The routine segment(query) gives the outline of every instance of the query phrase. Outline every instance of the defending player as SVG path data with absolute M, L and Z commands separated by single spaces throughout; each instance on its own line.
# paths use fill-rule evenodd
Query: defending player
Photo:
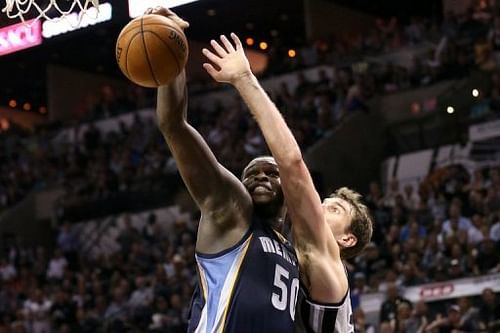
M 284 202 L 277 165 L 272 157 L 256 158 L 244 169 L 241 182 L 219 163 L 199 133 L 186 122 L 187 96 L 185 76 L 183 71 L 176 80 L 167 86 L 158 88 L 157 115 L 159 126 L 170 149 L 185 184 L 201 211 L 201 217 L 196 244 L 196 257 L 199 281 L 193 300 L 188 332 L 292 332 L 295 307 L 299 285 L 297 260 L 293 250 L 278 233 L 282 225 L 285 213 Z M 186 23 L 169 10 L 157 9 L 155 13 L 168 16 L 176 21 L 181 28 L 188 27 Z
M 260 85 L 251 70 L 240 41 L 235 34 L 231 34 L 234 46 L 225 36 L 221 36 L 221 42 L 211 41 L 214 52 L 204 49 L 203 54 L 212 62 L 202 65 L 216 81 L 230 83 L 236 88 L 259 124 L 268 145 L 279 167 L 283 190 L 293 228 L 293 235 L 301 272 L 301 279 L 305 287 L 305 299 L 298 305 L 301 319 L 298 323 L 298 330 L 309 332 L 353 332 L 352 313 L 349 295 L 348 279 L 342 259 L 351 257 L 359 253 L 370 240 L 372 232 L 372 222 L 367 209 L 359 200 L 361 195 L 346 188 L 339 189 L 322 203 L 301 154 L 300 149 L 280 113 Z M 215 69 L 211 63 L 215 64 L 220 70 Z

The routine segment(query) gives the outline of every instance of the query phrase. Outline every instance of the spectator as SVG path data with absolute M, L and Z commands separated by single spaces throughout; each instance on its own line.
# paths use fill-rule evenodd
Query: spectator
M 457 234 L 459 230 L 463 230 L 467 231 L 472 227 L 471 221 L 467 218 L 461 215 L 461 208 L 458 203 L 450 204 L 449 213 L 449 219 L 444 222 L 442 228 L 443 240 L 451 236 Z
M 108 306 L 104 315 L 104 319 L 108 321 L 117 323 L 118 326 L 120 323 L 124 323 L 127 319 L 128 314 L 129 310 L 125 299 L 126 295 L 122 287 L 118 286 L 113 291 L 113 300 L 109 306 Z
M 417 209 L 420 202 L 420 198 L 418 194 L 414 192 L 414 188 L 412 184 L 406 184 L 404 188 L 403 195 L 404 204 L 406 208 L 412 211 L 414 211 Z
M 499 217 L 500 215 L 497 214 L 497 219 L 495 223 L 491 226 L 490 231 L 490 235 L 489 235 L 492 240 L 498 244 L 500 241 L 500 219 Z
M 479 316 L 483 325 L 492 331 L 497 331 L 500 327 L 500 300 L 491 288 L 487 288 L 482 291 L 481 299 L 482 303 L 479 309 Z
M 47 278 L 50 279 L 56 280 L 60 280 L 63 278 L 64 272 L 68 264 L 66 258 L 62 255 L 62 251 L 60 249 L 56 249 L 54 255 L 54 257 L 50 260 L 47 271 Z
M 36 288 L 32 293 L 29 299 L 24 302 L 24 315 L 30 324 L 30 331 L 34 333 L 40 333 L 51 332 L 51 327 L 49 314 L 52 304 L 52 302 L 48 299 L 47 299 L 42 290 Z
M 395 178 L 394 178 L 390 181 L 390 185 L 389 190 L 386 195 L 385 195 L 383 200 L 384 202 L 384 206 L 392 208 L 396 206 L 396 197 L 401 195 L 400 191 L 399 190 L 399 181 Z
M 393 327 L 395 327 L 395 331 L 398 332 L 406 332 L 408 328 L 408 324 L 411 317 L 412 311 L 412 304 L 409 302 L 400 302 L 397 307 L 397 315 L 396 320 L 393 321 Z
M 481 274 L 486 274 L 500 271 L 500 256 L 498 252 L 495 247 L 495 243 L 491 239 L 487 238 L 482 241 L 479 245 L 479 249 L 477 257 L 478 259 L 477 263 L 479 270 Z
M 169 328 L 172 333 L 178 333 L 185 332 L 187 328 L 187 312 L 184 311 L 182 307 L 181 298 L 179 294 L 172 294 L 170 298 L 170 308 L 167 313 L 170 320 Z
M 400 296 L 397 288 L 395 284 L 392 283 L 388 285 L 386 295 L 386 300 L 382 304 L 380 312 L 380 323 L 390 323 L 395 321 L 397 317 L 398 310 L 398 305 L 403 302 L 410 303 L 408 300 Z
M 155 301 L 155 306 L 154 313 L 151 318 L 151 323 L 148 328 L 154 332 L 164 332 L 168 330 L 170 323 L 170 319 L 167 314 L 168 310 L 168 305 L 167 300 L 163 297 L 158 297 Z
M 127 214 L 123 218 L 122 223 L 123 221 L 123 227 L 121 232 L 118 238 L 118 242 L 119 242 L 124 255 L 128 255 L 132 248 L 132 244 L 139 239 L 140 236 L 139 233 L 132 224 L 131 217 Z
M 484 329 L 480 323 L 479 313 L 479 309 L 473 306 L 470 299 L 466 297 L 461 297 L 457 300 L 457 304 L 460 308 L 461 314 L 461 327 L 470 327 L 471 330 L 475 332 Z
M 60 331 L 61 331 L 64 326 L 67 325 L 70 327 L 76 322 L 76 306 L 68 297 L 67 293 L 60 287 L 55 294 L 55 298 L 50 308 L 50 313 L 54 329 Z
M 428 325 L 425 330 L 425 332 L 434 332 L 436 331 L 440 333 L 450 332 L 457 331 L 472 331 L 472 327 L 470 327 L 468 323 L 463 323 L 461 319 L 461 310 L 458 305 L 454 304 L 449 307 L 447 312 L 447 316 L 443 318 L 439 317 Z
M 405 333 L 419 333 L 423 332 L 426 326 L 428 325 L 429 321 L 428 309 L 427 304 L 422 300 L 418 300 L 420 301 L 416 302 L 412 313 L 410 318 L 406 321 Z
M 484 217 L 480 214 L 474 214 L 472 217 L 471 222 L 472 220 L 472 226 L 467 230 L 468 236 L 467 235 L 468 244 L 473 245 L 475 245 L 479 243 L 484 240 L 484 235 L 485 227 L 487 231 L 487 227 L 484 223 Z
M 17 276 L 17 271 L 14 265 L 13 265 L 5 259 L 1 259 L 0 262 L 0 276 L 2 280 L 3 281 L 8 283 L 9 282 Z
M 61 227 L 61 229 L 57 238 L 57 244 L 60 249 L 67 260 L 70 268 L 75 269 L 78 255 L 77 251 L 79 247 L 78 238 L 74 231 L 69 223 L 64 223 Z
M 363 311 L 359 306 L 358 308 L 354 310 L 353 314 L 354 326 L 354 332 L 357 333 L 375 333 L 375 327 L 372 325 L 367 323 L 366 320 L 365 315 Z
M 143 307 L 147 307 L 151 305 L 153 301 L 153 292 L 152 288 L 148 286 L 145 277 L 141 276 L 137 276 L 135 280 L 135 289 L 132 293 L 128 301 L 128 306 L 132 309 L 140 308 Z

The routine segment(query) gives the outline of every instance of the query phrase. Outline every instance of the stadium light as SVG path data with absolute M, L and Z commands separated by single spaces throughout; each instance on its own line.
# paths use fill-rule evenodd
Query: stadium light
M 7 131 L 10 127 L 10 124 L 8 120 L 4 118 L 3 117 L 0 121 L 0 126 L 1 130 Z
M 294 58 L 296 55 L 296 51 L 293 49 L 289 49 L 288 51 L 288 55 L 290 58 Z
M 480 93 L 478 89 L 473 89 L 472 92 L 472 96 L 477 98 L 478 96 L 479 98 Z
M 259 47 L 261 48 L 259 49 L 266 50 L 268 48 L 268 44 L 265 42 L 260 42 Z
M 455 111 L 456 110 L 452 107 L 454 106 L 448 106 L 446 110 L 448 114 L 453 114 Z

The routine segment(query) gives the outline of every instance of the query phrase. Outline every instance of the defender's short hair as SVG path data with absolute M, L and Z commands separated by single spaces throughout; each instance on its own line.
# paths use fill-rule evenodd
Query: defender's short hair
M 330 195 L 331 198 L 339 198 L 349 203 L 353 210 L 351 218 L 351 223 L 348 231 L 352 233 L 357 239 L 357 243 L 351 247 L 341 249 L 341 257 L 345 259 L 351 258 L 362 252 L 362 251 L 370 241 L 373 233 L 373 223 L 372 218 L 366 205 L 364 205 L 361 201 L 362 196 L 357 192 L 346 187 L 340 188 Z

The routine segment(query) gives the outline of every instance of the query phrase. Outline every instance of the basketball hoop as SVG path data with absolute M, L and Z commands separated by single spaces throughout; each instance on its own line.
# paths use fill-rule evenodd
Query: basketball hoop
M 41 1 L 39 0 L 5 0 L 6 4 L 1 13 L 6 13 L 7 17 L 11 19 L 19 18 L 23 23 L 27 24 L 26 21 L 31 19 L 38 20 L 42 18 L 51 21 L 58 21 L 64 19 L 76 10 L 79 10 L 77 25 L 79 25 L 84 14 L 86 14 L 89 9 L 95 8 L 97 17 L 99 9 L 99 0 L 50 0 L 46 6 L 39 5 L 36 1 Z M 65 3 L 69 5 L 62 8 L 61 3 Z M 37 13 L 37 16 L 31 17 L 32 13 Z M 55 12 L 56 12 L 56 16 L 48 16 Z M 85 1 L 84 4 L 81 3 Z

